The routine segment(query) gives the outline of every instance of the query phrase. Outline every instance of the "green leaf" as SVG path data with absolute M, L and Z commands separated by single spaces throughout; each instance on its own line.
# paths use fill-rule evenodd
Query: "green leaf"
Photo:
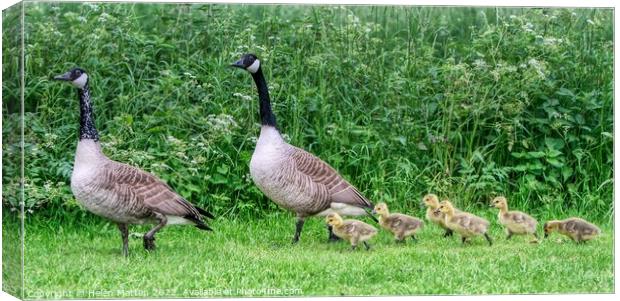
M 565 181 L 572 176 L 574 172 L 573 173 L 573 168 L 572 168 L 569 166 L 564 166 L 562 169 L 562 174 L 564 181 Z
M 230 168 L 226 165 L 223 164 L 217 167 L 217 172 L 224 175 L 228 173 L 229 169 Z
M 527 154 L 527 158 L 541 158 L 545 157 L 545 153 L 541 151 L 537 151 L 533 152 L 528 152 Z
M 560 168 L 564 167 L 564 163 L 559 160 L 556 158 L 547 158 L 546 161 L 550 164 L 555 167 Z
M 549 148 L 558 150 L 563 148 L 564 146 L 565 145 L 563 140 L 558 138 L 553 138 L 547 137 L 549 138 L 545 138 L 545 143 L 547 146 Z

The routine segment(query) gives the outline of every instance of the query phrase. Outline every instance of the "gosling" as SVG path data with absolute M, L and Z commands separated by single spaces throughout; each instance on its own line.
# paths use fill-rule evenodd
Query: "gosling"
M 398 213 L 394 213 L 390 214 L 388 207 L 385 203 L 379 203 L 374 207 L 373 214 L 379 214 L 379 222 L 380 226 L 394 234 L 397 243 L 405 242 L 406 237 L 411 237 L 413 241 L 417 240 L 415 234 L 424 227 L 424 222 L 417 218 Z
M 456 213 L 454 207 L 451 202 L 446 200 L 446 201 L 441 202 L 436 212 L 440 212 L 444 214 L 445 223 L 447 227 L 461 235 L 463 245 L 471 237 L 479 235 L 483 235 L 491 247 L 492 241 L 487 232 L 489 225 L 488 221 L 482 218 L 466 212 L 462 212 Z
M 350 242 L 352 250 L 356 249 L 359 242 L 363 242 L 363 243 L 367 251 L 371 248 L 367 241 L 377 234 L 377 229 L 370 225 L 357 220 L 343 220 L 341 216 L 337 213 L 331 213 L 326 216 L 326 223 L 332 227 L 333 233 L 337 236 Z
M 526 213 L 519 211 L 508 211 L 507 198 L 500 196 L 493 199 L 491 203 L 491 206 L 499 209 L 498 217 L 499 223 L 503 225 L 507 233 L 507 239 L 510 239 L 514 235 L 533 235 L 535 239 L 530 243 L 538 243 L 538 236 L 536 232 L 537 221 Z
M 583 243 L 592 239 L 600 235 L 601 231 L 597 226 L 585 220 L 580 218 L 573 217 L 563 220 L 555 220 L 549 221 L 544 224 L 544 237 L 547 238 L 549 234 L 556 231 L 561 234 L 569 237 L 575 242 L 579 244 Z
M 425 217 L 429 221 L 439 226 L 445 230 L 443 237 L 453 236 L 453 231 L 445 225 L 445 218 L 443 213 L 437 211 L 439 205 L 439 201 L 437 195 L 433 194 L 428 194 L 423 197 L 423 203 L 427 208 Z M 461 212 L 457 209 L 454 209 L 456 213 Z

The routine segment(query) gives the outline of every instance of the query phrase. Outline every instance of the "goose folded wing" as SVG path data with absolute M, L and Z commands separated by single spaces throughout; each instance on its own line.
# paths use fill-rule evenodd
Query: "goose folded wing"
M 359 207 L 372 208 L 372 203 L 367 199 L 352 185 L 339 175 L 339 173 L 328 164 L 323 161 L 319 158 L 299 148 L 295 148 L 291 156 L 294 162 L 294 169 L 310 179 L 311 185 L 320 186 L 326 189 L 329 193 L 331 202 L 343 203 Z M 317 190 L 321 189 L 317 187 Z
M 134 201 L 156 212 L 166 215 L 178 216 L 186 218 L 195 222 L 202 222 L 202 219 L 199 212 L 194 206 L 172 190 L 167 184 L 151 174 L 129 165 L 118 163 L 112 168 L 107 168 L 107 178 L 116 185 L 117 190 L 129 194 Z

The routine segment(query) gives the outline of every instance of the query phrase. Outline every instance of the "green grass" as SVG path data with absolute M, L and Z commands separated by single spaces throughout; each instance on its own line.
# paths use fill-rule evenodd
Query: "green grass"
M 192 227 L 168 227 L 157 235 L 157 250 L 150 254 L 143 250 L 141 239 L 130 239 L 130 257 L 121 257 L 119 233 L 113 224 L 94 222 L 51 226 L 41 219 L 28 222 L 26 241 L 25 295 L 64 293 L 66 297 L 93 297 L 94 292 L 119 297 L 132 292 L 162 297 L 202 297 L 194 294 L 237 295 L 275 295 L 260 289 L 291 289 L 290 294 L 307 296 L 348 295 L 489 294 L 613 292 L 613 232 L 604 225 L 602 237 L 583 245 L 577 245 L 565 238 L 554 236 L 538 245 L 528 243 L 529 238 L 515 237 L 507 242 L 498 225 L 493 224 L 491 235 L 496 242 L 490 248 L 482 238 L 475 238 L 471 245 L 462 246 L 457 238 L 442 239 L 440 229 L 430 225 L 420 234 L 418 243 L 395 244 L 391 235 L 382 230 L 372 241 L 372 249 L 351 251 L 347 242 L 326 243 L 327 233 L 322 219 L 308 220 L 299 245 L 290 245 L 294 219 L 291 215 L 275 214 L 253 221 L 218 219 L 213 223 L 214 233 L 200 231 Z M 131 228 L 132 232 L 144 232 L 147 228 L 141 226 Z

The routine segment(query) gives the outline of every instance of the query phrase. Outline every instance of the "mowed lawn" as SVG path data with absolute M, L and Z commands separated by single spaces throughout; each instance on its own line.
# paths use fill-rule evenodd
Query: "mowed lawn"
M 104 222 L 81 225 L 52 226 L 41 219 L 29 220 L 26 226 L 26 255 L 25 274 L 26 296 L 31 298 L 160 297 L 273 296 L 465 294 L 553 293 L 613 292 L 613 232 L 609 226 L 602 226 L 603 237 L 580 246 L 556 234 L 541 244 L 529 244 L 529 238 L 516 237 L 508 242 L 498 225 L 494 223 L 492 235 L 496 243 L 490 248 L 482 238 L 475 239 L 471 245 L 462 246 L 458 238 L 441 238 L 442 231 L 433 225 L 428 225 L 420 235 L 418 243 L 395 244 L 391 235 L 382 230 L 372 241 L 372 249 L 351 251 L 346 242 L 326 243 L 327 233 L 322 219 L 315 218 L 308 221 L 299 244 L 291 245 L 294 217 L 283 213 L 270 215 L 258 220 L 232 220 L 218 219 L 213 222 L 214 232 L 204 232 L 192 227 L 173 226 L 165 228 L 157 236 L 157 251 L 149 254 L 142 249 L 142 239 L 134 238 L 130 240 L 130 257 L 124 258 L 120 254 L 121 240 L 115 225 Z M 144 233 L 148 227 L 136 226 L 130 230 L 135 233 Z

